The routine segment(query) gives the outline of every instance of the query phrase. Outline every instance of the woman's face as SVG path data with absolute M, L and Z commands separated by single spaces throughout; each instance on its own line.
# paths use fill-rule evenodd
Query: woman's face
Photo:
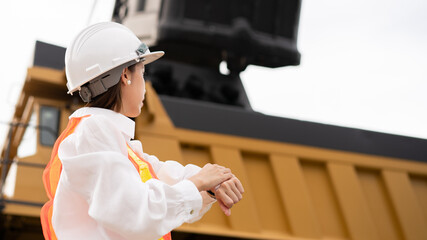
M 139 116 L 141 112 L 141 108 L 143 107 L 143 101 L 145 97 L 145 82 L 144 77 L 145 67 L 143 63 L 139 63 L 135 65 L 133 72 L 127 68 L 123 71 L 121 82 L 120 84 L 124 84 L 121 87 L 122 107 L 120 113 L 126 116 L 131 117 L 135 117 Z

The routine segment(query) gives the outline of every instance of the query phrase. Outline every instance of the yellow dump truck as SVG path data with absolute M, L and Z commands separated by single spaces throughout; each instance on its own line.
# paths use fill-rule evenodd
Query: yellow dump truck
M 162 160 L 174 159 L 184 164 L 193 163 L 201 166 L 207 163 L 217 163 L 231 168 L 245 187 L 244 199 L 232 209 L 232 216 L 226 217 L 216 205 L 200 222 L 184 225 L 173 231 L 173 239 L 181 240 L 200 239 L 243 239 L 326 240 L 346 239 L 353 240 L 393 239 L 427 240 L 427 140 L 268 116 L 252 111 L 237 74 L 249 63 L 274 67 L 281 62 L 291 66 L 299 64 L 299 52 L 287 45 L 261 54 L 255 50 L 270 45 L 263 40 L 257 45 L 257 36 L 252 36 L 251 26 L 265 27 L 239 19 L 230 23 L 237 33 L 227 37 L 239 41 L 251 35 L 255 53 L 245 53 L 246 45 L 241 48 L 221 42 L 230 32 L 213 36 L 223 46 L 209 47 L 202 36 L 206 29 L 186 28 L 186 35 L 196 34 L 199 38 L 191 38 L 193 49 L 206 50 L 205 55 L 194 58 L 186 56 L 179 60 L 180 50 L 170 42 L 184 43 L 173 23 L 187 27 L 206 14 L 189 11 L 184 3 L 200 4 L 195 1 L 162 1 L 161 12 L 166 15 L 160 23 L 157 44 L 167 50 L 165 58 L 148 69 L 147 97 L 141 116 L 136 119 L 136 139 L 141 140 L 145 152 L 156 155 Z M 37 41 L 34 63 L 28 70 L 25 82 L 10 125 L 10 130 L 1 154 L 1 212 L 0 239 L 43 239 L 39 218 L 41 207 L 47 200 L 42 181 L 42 171 L 49 160 L 54 141 L 67 124 L 69 115 L 82 105 L 78 96 L 67 95 L 63 61 L 64 49 Z M 220 76 L 211 69 L 223 60 L 227 61 L 232 73 L 228 76 Z M 191 17 L 191 21 L 175 21 L 180 15 L 170 13 L 171 9 L 180 10 Z M 275 51 L 281 55 L 269 62 L 264 59 Z M 299 15 L 299 1 L 293 1 L 297 5 L 290 5 Z M 225 19 L 217 19 L 213 26 L 217 23 L 224 25 Z M 206 28 L 211 32 L 220 28 Z M 177 8 L 178 3 L 185 7 Z M 282 32 L 271 29 L 278 34 Z
M 143 114 L 136 119 L 136 139 L 142 140 L 145 152 L 157 155 L 161 160 L 174 159 L 184 164 L 192 162 L 201 166 L 209 162 L 229 166 L 241 180 L 246 190 L 244 200 L 233 208 L 231 217 L 224 216 L 218 207 L 214 207 L 202 221 L 180 227 L 174 233 L 175 239 L 358 239 L 427 239 L 427 168 L 426 157 L 427 141 L 424 140 L 272 117 L 231 107 L 221 107 L 214 104 L 193 102 L 165 97 L 160 98 L 153 89 L 149 86 Z M 12 161 L 2 163 L 2 172 L 9 169 L 6 180 L 9 195 L 3 195 L 2 226 L 3 239 L 42 239 L 39 219 L 40 208 L 47 199 L 41 178 L 43 170 L 50 157 L 53 141 L 66 125 L 70 114 L 77 108 L 81 106 L 78 99 L 66 95 L 64 71 L 46 67 L 34 66 L 28 69 L 26 81 L 15 111 L 11 136 L 5 143 L 1 159 Z M 18 153 L 22 144 L 28 146 L 28 141 L 33 141 L 35 149 L 31 155 L 21 158 Z M 292 140 L 268 139 L 260 130 L 267 131 Z

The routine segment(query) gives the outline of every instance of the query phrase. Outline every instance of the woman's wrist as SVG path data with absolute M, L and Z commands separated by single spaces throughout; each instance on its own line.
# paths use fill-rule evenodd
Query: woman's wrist
M 201 179 L 197 177 L 194 176 L 187 179 L 190 180 L 195 185 L 199 192 L 201 192 L 203 190 L 202 187 L 203 185 Z

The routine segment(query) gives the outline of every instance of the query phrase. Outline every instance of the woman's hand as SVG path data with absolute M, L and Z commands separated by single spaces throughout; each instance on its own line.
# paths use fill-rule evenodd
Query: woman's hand
M 217 200 L 221 208 L 225 215 L 230 216 L 231 214 L 231 207 L 242 199 L 242 194 L 244 193 L 244 189 L 239 179 L 233 175 L 233 177 L 226 181 L 222 183 L 221 183 L 219 187 L 214 189 L 211 189 L 215 194 Z
M 189 180 L 193 182 L 200 192 L 201 191 L 205 191 L 211 189 L 212 189 L 225 181 L 226 181 L 232 178 L 233 176 L 230 169 L 224 167 L 216 164 L 212 164 L 208 163 L 196 174 L 188 179 Z

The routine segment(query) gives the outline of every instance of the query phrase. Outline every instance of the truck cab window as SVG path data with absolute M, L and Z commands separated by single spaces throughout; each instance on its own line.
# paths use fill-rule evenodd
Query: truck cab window
M 59 115 L 60 113 L 58 108 L 49 106 L 41 106 L 40 109 L 39 121 L 40 141 L 41 145 L 48 146 L 53 146 L 58 136 L 59 126 Z

